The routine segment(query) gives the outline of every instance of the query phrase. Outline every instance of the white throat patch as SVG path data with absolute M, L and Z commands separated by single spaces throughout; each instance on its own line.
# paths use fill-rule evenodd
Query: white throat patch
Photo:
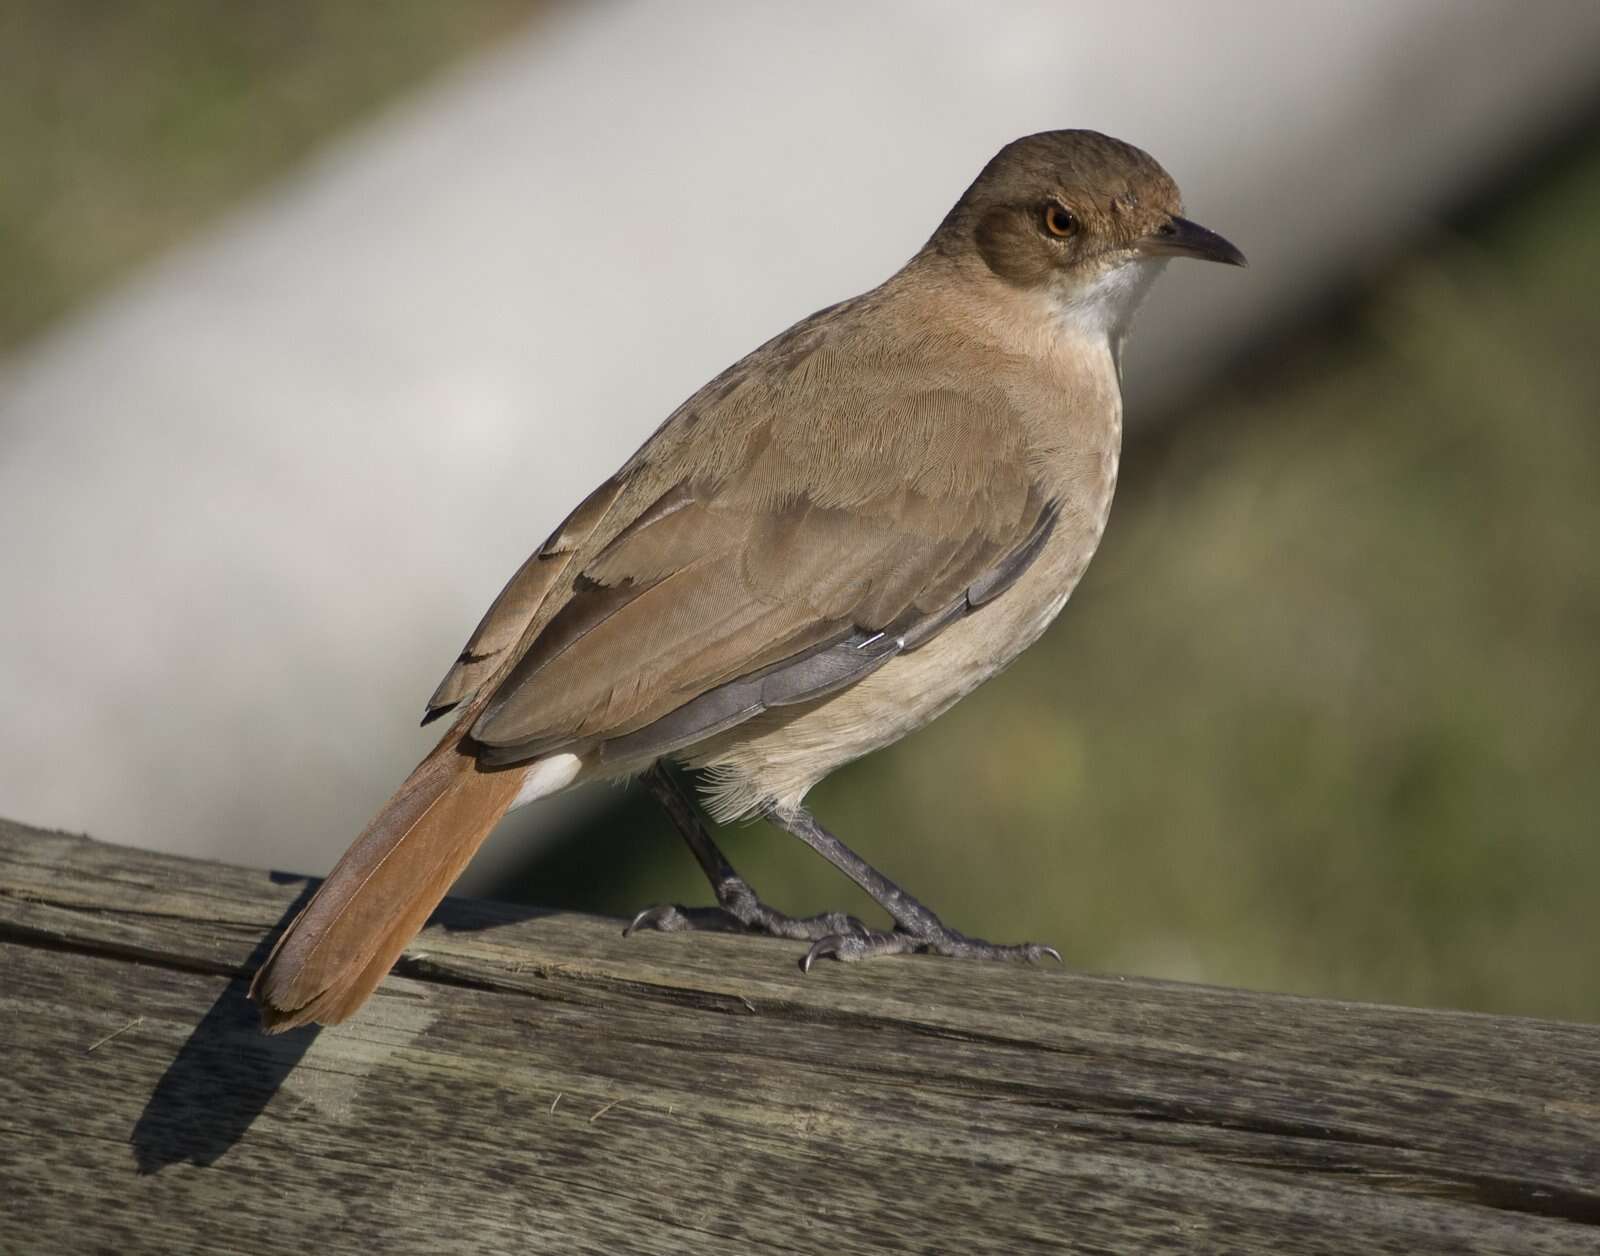
M 1109 341 L 1114 350 L 1119 348 L 1138 307 L 1165 266 L 1166 258 L 1135 258 L 1107 270 L 1091 283 L 1069 292 L 1055 291 L 1050 294 L 1052 313 L 1065 333 L 1096 341 Z

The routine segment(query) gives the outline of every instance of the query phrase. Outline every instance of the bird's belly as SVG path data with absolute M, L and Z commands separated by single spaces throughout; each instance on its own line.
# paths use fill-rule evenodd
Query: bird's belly
M 1000 670 L 1037 639 L 1064 606 L 1092 556 L 1104 527 L 1107 499 L 1060 521 L 1040 556 L 1005 594 L 952 624 L 919 649 L 899 656 L 851 687 L 816 704 L 772 710 L 692 750 L 685 758 L 709 769 L 708 807 L 720 820 L 745 815 L 765 805 L 796 806 L 812 786 L 836 768 L 897 740 L 932 720 Z

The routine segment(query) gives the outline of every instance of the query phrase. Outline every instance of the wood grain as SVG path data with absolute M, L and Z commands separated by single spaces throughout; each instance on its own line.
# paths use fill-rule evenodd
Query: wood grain
M 1325 1001 L 1034 969 L 980 968 L 918 957 L 798 973 L 793 945 L 721 935 L 621 936 L 618 921 L 449 900 L 369 1006 L 348 1025 L 265 1038 L 244 995 L 245 976 L 308 891 L 298 879 L 128 849 L 0 822 L 0 1247 L 6 1253 L 310 1251 L 334 1253 L 975 1252 L 1600 1252 L 1600 1028 Z

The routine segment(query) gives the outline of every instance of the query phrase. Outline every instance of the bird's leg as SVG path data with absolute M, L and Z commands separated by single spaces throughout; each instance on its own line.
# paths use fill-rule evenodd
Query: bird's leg
M 795 919 L 761 902 L 747 882 L 735 870 L 710 835 L 695 801 L 658 761 L 642 776 L 695 856 L 716 894 L 719 907 L 654 906 L 638 913 L 625 932 L 646 929 L 662 931 L 705 930 L 763 933 L 798 940 L 814 940 L 867 932 L 865 925 L 853 916 L 839 912 Z
M 946 926 L 932 910 L 884 876 L 817 822 L 803 807 L 784 810 L 769 806 L 763 813 L 766 818 L 810 846 L 873 898 L 894 919 L 895 929 L 888 933 L 869 930 L 841 932 L 817 939 L 800 964 L 806 971 L 817 958 L 828 957 L 849 961 L 910 952 L 927 952 L 953 957 L 1011 961 L 1036 961 L 1047 957 L 1062 961 L 1055 948 L 1035 943 L 997 944 L 964 935 Z

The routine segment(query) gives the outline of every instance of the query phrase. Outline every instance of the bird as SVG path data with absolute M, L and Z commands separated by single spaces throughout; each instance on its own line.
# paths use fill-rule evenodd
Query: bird
M 1158 274 L 1174 256 L 1245 266 L 1236 246 L 1186 217 L 1178 184 L 1143 149 L 1091 130 L 1049 130 L 1012 141 L 989 161 L 912 259 L 879 286 L 808 316 L 722 372 L 675 409 L 623 466 L 580 502 L 507 582 L 428 701 L 423 723 L 451 716 L 448 731 L 381 809 L 277 941 L 250 986 L 266 1031 L 345 1020 L 371 995 L 506 811 L 595 779 L 642 778 L 665 808 L 713 885 L 716 907 L 649 907 L 628 930 L 738 929 L 811 942 L 801 966 L 825 957 L 848 961 L 912 952 L 991 960 L 1060 959 L 1048 945 L 993 943 L 961 933 L 854 853 L 805 808 L 806 793 L 830 772 L 925 725 L 1015 659 L 1063 609 L 1103 536 L 1116 484 L 1122 432 L 1122 352 L 1134 314 Z M 696 800 L 667 762 L 697 772 L 704 809 L 720 821 L 760 816 L 799 838 L 879 902 L 894 923 L 878 930 L 843 912 L 796 919 L 765 904 L 716 847 Z

